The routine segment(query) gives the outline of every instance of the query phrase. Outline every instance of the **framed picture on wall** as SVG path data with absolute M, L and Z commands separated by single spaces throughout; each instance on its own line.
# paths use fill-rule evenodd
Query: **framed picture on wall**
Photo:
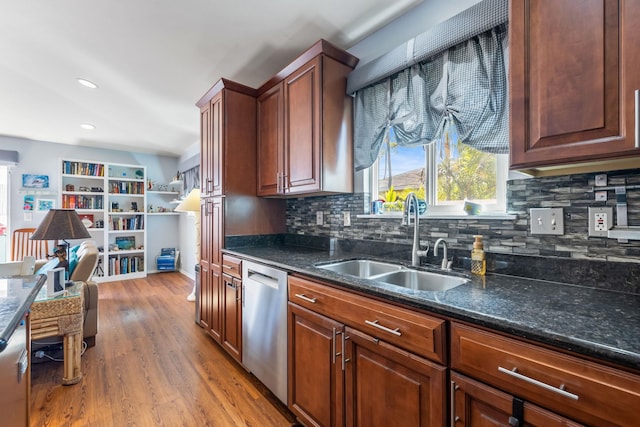
M 34 209 L 34 200 L 35 202 L 34 196 L 30 195 L 25 195 L 23 199 L 23 210 L 26 211 L 33 211 Z
M 22 177 L 22 188 L 49 188 L 49 175 L 23 174 Z
M 36 202 L 37 210 L 38 211 L 42 211 L 40 212 L 48 211 L 55 208 L 55 200 L 53 199 L 37 199 L 37 204 Z

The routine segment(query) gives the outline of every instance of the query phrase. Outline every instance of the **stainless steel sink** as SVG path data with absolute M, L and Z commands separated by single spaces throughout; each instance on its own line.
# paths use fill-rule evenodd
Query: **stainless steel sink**
M 405 269 L 376 276 L 374 280 L 410 289 L 436 292 L 448 290 L 468 282 L 468 279 L 464 278 L 423 271 L 411 270 Z
M 351 260 L 316 266 L 319 268 L 332 271 L 338 273 L 362 278 L 415 290 L 432 291 L 436 292 L 448 290 L 468 282 L 468 279 L 460 277 L 424 271 L 409 269 L 401 265 L 370 260 Z
M 362 278 L 368 278 L 390 272 L 397 271 L 404 268 L 400 265 L 370 260 L 350 260 L 324 265 L 318 265 L 317 267 L 338 273 L 345 274 Z

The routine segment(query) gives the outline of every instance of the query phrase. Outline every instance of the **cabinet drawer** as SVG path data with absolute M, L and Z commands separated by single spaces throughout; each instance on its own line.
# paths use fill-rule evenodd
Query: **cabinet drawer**
M 242 274 L 242 260 L 238 258 L 225 254 L 224 253 L 222 263 L 222 267 L 223 273 L 239 278 L 241 278 Z
M 299 305 L 324 315 L 369 334 L 379 339 L 441 363 L 445 363 L 444 344 L 444 324 L 443 320 L 392 305 L 354 294 L 294 276 L 289 276 L 289 300 Z
M 501 389 L 586 424 L 604 426 L 621 426 L 632 425 L 637 419 L 637 409 L 640 404 L 640 376 L 635 375 L 557 352 L 463 325 L 451 323 L 451 367 Z

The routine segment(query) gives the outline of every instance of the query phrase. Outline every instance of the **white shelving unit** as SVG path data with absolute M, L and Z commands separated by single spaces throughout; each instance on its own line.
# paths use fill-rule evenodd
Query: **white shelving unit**
M 179 213 L 173 211 L 180 201 L 182 181 L 173 181 L 168 184 L 160 184 L 154 183 L 151 187 L 147 189 L 147 198 L 146 213 L 149 220 L 148 229 L 152 234 L 154 248 L 172 247 L 176 247 L 178 243 L 175 239 L 166 236 L 166 231 L 170 229 L 175 230 L 178 228 Z M 155 257 L 161 253 L 149 253 L 150 260 L 149 265 L 150 272 L 157 271 L 155 261 Z M 161 233 L 164 229 L 165 233 Z
M 87 221 L 88 230 L 98 246 L 103 248 L 99 259 L 101 275 L 93 275 L 96 281 L 122 280 L 145 277 L 147 270 L 147 237 L 146 233 L 147 219 L 145 209 L 147 204 L 146 195 L 146 166 L 63 159 L 60 183 L 61 208 L 74 208 L 82 219 Z

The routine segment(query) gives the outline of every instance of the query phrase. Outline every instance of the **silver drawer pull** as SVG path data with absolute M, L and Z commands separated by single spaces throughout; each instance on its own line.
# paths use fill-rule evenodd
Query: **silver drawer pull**
M 564 390 L 564 385 L 558 388 L 537 380 L 521 374 L 517 372 L 517 368 L 514 368 L 511 370 L 499 366 L 498 369 L 501 372 L 534 385 L 538 386 L 542 388 L 556 393 L 574 400 L 578 400 L 579 396 L 575 394 L 568 392 Z
M 377 328 L 389 333 L 399 336 L 401 336 L 401 333 L 399 328 L 391 329 L 382 325 L 378 324 L 378 320 L 373 321 L 365 320 L 365 323 L 369 325 Z
M 232 266 L 224 264 L 221 266 L 226 269 L 232 269 Z
M 295 294 L 295 296 L 301 299 L 310 303 L 316 303 L 317 301 L 317 299 L 315 298 L 310 298 L 306 296 L 303 294 Z

